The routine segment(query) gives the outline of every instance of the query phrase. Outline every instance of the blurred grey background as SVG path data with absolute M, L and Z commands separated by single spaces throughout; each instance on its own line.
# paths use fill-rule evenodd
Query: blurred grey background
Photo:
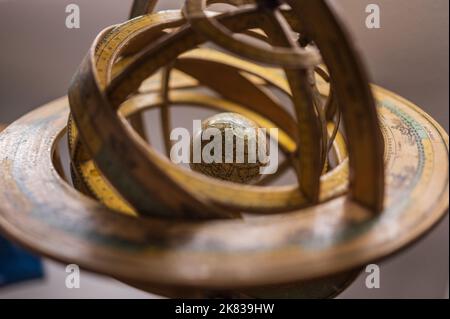
M 132 0 L 0 0 L 0 122 L 8 123 L 36 107 L 65 94 L 72 76 L 97 33 L 105 27 L 126 20 Z M 373 82 L 402 95 L 420 106 L 431 115 L 448 131 L 449 95 L 449 0 L 335 0 L 330 2 L 351 31 L 356 44 L 363 55 Z M 364 286 L 364 274 L 339 298 L 448 298 L 449 256 L 449 222 L 447 217 L 426 237 L 411 248 L 380 264 L 381 270 L 381 288 L 369 290 Z M 46 279 L 0 289 L 0 298 L 149 298 L 158 297 L 134 289 L 109 278 L 82 272 L 80 289 L 66 289 L 64 283 L 65 277 L 64 266 L 45 259 Z M 65 7 L 71 3 L 79 4 L 81 11 L 81 28 L 68 30 L 65 26 Z M 381 29 L 369 29 L 365 28 L 366 6 L 370 3 L 378 4 L 381 9 Z M 177 0 L 161 0 L 157 9 L 177 9 L 183 1 Z

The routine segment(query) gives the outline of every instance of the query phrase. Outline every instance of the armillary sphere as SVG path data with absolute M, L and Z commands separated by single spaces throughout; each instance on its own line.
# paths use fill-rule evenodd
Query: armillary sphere
M 75 263 L 91 271 L 108 275 L 144 290 L 172 297 L 255 297 L 328 298 L 337 295 L 351 283 L 364 265 L 391 255 L 421 237 L 443 217 L 448 206 L 448 136 L 439 125 L 419 108 L 401 97 L 369 83 L 363 66 L 346 32 L 324 0 L 186 0 L 182 10 L 154 12 L 154 1 L 135 1 L 130 20 L 107 28 L 98 35 L 75 75 L 68 95 L 32 111 L 6 128 L 0 136 L 0 228 L 11 238 L 39 254 L 67 263 Z M 277 172 L 245 185 L 216 178 L 174 163 L 169 158 L 173 113 L 185 106 L 198 107 L 242 116 L 261 128 L 278 128 L 279 151 L 284 155 Z M 143 113 L 158 108 L 166 153 L 158 151 L 151 145 L 155 138 L 147 133 Z M 65 175 L 58 145 L 67 131 L 71 177 Z M 297 183 L 274 187 L 273 182 L 290 168 L 295 174 Z M 219 4 L 226 4 L 226 11 L 218 11 Z

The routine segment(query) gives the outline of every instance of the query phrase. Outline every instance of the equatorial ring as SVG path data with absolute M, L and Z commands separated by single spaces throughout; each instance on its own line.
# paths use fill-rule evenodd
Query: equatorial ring
M 52 153 L 58 140 L 64 131 L 68 112 L 67 99 L 61 99 L 40 108 L 8 127 L 0 137 L 2 175 L 0 182 L 2 187 L 0 224 L 5 232 L 39 253 L 65 261 L 75 260 L 88 269 L 128 280 L 155 284 L 210 288 L 227 288 L 238 283 L 243 287 L 276 284 L 328 275 L 356 267 L 391 254 L 422 235 L 443 217 L 448 203 L 448 138 L 444 131 L 427 115 L 406 100 L 375 86 L 379 112 L 389 140 L 408 149 L 405 153 L 397 152 L 388 156 L 392 162 L 387 171 L 388 189 L 385 209 L 378 218 L 373 219 L 367 210 L 341 197 L 289 214 L 256 217 L 242 220 L 199 222 L 177 222 L 152 218 L 138 219 L 113 212 L 71 188 L 54 169 Z M 403 126 L 413 133 L 404 134 Z

